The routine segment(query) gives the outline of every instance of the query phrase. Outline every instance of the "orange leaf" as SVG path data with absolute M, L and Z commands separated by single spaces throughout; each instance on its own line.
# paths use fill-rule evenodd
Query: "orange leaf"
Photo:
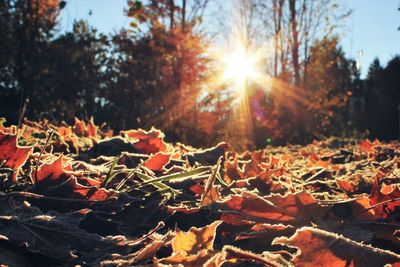
M 86 128 L 85 122 L 82 119 L 82 121 L 77 118 L 75 118 L 75 125 L 73 126 L 73 130 L 76 135 L 79 136 L 85 136 Z
M 153 171 L 157 171 L 159 172 L 163 171 L 163 167 L 169 163 L 171 156 L 170 154 L 166 154 L 161 152 L 159 152 L 153 155 L 144 162 L 144 166 L 148 168 Z
M 194 227 L 190 228 L 188 232 L 184 232 L 178 229 L 176 230 L 176 234 L 172 242 L 172 248 L 174 253 L 179 253 L 183 255 L 191 255 L 195 254 L 204 249 L 209 251 L 213 250 L 213 246 L 215 237 L 215 233 L 216 229 L 221 222 L 222 221 L 216 221 L 202 228 L 198 228 Z
M 352 182 L 346 180 L 340 179 L 336 179 L 336 182 L 339 187 L 339 188 L 348 193 L 354 193 L 356 190 L 356 185 Z
M 95 125 L 93 119 L 93 117 L 92 117 L 87 124 L 86 131 L 87 136 L 90 137 L 96 137 L 97 135 L 98 130 L 98 126 Z
M 99 181 L 89 178 L 83 177 L 81 172 L 77 171 L 72 171 L 71 166 L 66 163 L 67 159 L 62 155 L 55 160 L 49 163 L 44 164 L 38 169 L 36 179 L 37 185 L 40 191 L 45 192 L 45 194 L 56 195 L 60 195 L 60 197 L 73 197 L 84 198 L 95 201 L 104 201 L 117 195 L 114 191 L 109 191 L 102 188 L 98 189 Z
M 170 257 L 164 258 L 159 262 L 167 264 L 172 264 L 178 266 L 182 266 L 199 267 L 203 266 L 204 263 L 216 253 L 214 252 L 205 250 L 201 250 L 200 252 L 194 255 L 173 254 Z
M 367 139 L 366 138 L 365 140 L 361 141 L 359 145 L 360 149 L 364 152 L 366 153 L 370 153 L 374 152 L 374 147 L 382 144 L 377 140 L 376 140 L 373 142 Z

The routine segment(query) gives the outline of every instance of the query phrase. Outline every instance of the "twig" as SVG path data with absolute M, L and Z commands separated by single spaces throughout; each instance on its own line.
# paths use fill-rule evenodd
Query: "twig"
M 27 106 L 29 102 L 29 99 L 27 98 L 24 103 L 20 111 L 18 123 L 17 127 L 19 130 L 21 123 L 22 125 L 22 120 L 25 114 Z
M 400 198 L 395 198 L 381 202 L 369 207 L 370 208 L 367 208 L 357 214 L 351 217 L 353 217 L 353 218 L 358 216 L 372 209 L 376 209 L 375 208 L 392 202 L 400 201 Z
M 379 167 L 384 169 L 386 171 L 392 174 L 395 178 L 400 179 L 400 177 L 393 172 L 392 170 L 387 167 L 384 166 L 378 162 L 374 162 L 371 164 L 375 165 L 379 166 Z
M 4 193 L 0 192 L 0 198 L 3 197 L 17 196 L 41 200 L 41 199 L 46 200 L 62 202 L 63 201 L 67 202 L 86 203 L 104 203 L 113 202 L 116 200 L 112 198 L 103 201 L 97 200 L 84 199 L 72 198 L 66 198 L 47 196 L 33 193 L 29 192 L 21 191 L 23 192 L 14 192 Z M 130 196 L 128 197 L 135 201 L 138 201 L 141 200 L 136 197 Z
M 36 161 L 35 172 L 34 176 L 34 180 L 32 181 L 35 186 L 36 186 L 37 182 L 37 177 L 38 169 L 41 157 L 50 140 L 54 133 L 54 130 L 51 130 L 45 144 L 42 148 L 40 152 L 39 156 Z
M 160 221 L 154 229 L 153 229 L 148 233 L 138 239 L 127 242 L 128 245 L 135 245 L 140 243 L 147 238 L 157 231 L 165 226 L 165 223 L 161 221 Z
M 116 190 L 120 190 L 122 186 L 136 174 L 140 168 L 142 166 L 143 162 L 139 164 L 138 165 L 138 166 L 129 173 L 125 178 L 121 180 L 119 184 L 116 186 Z
M 206 198 L 208 193 L 211 189 L 217 176 L 217 172 L 218 174 L 220 169 L 222 159 L 223 157 L 221 156 L 218 160 L 217 164 L 216 166 L 206 183 L 203 194 L 202 195 L 201 200 L 202 206 Z

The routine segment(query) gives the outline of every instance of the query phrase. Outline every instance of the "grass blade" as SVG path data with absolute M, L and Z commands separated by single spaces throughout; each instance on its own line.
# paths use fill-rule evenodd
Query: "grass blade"
M 191 178 L 198 175 L 203 174 L 206 172 L 210 171 L 211 168 L 209 167 L 199 167 L 199 168 L 182 173 L 167 175 L 151 179 L 146 179 L 143 183 L 142 181 L 141 186 L 143 186 L 149 184 L 174 180 Z

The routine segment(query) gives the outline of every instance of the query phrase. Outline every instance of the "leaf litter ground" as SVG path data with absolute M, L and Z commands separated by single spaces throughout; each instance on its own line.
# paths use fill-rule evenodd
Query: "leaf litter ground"
M 165 142 L 163 133 L 155 129 L 122 131 L 117 135 L 100 130 L 92 121 L 87 122 L 76 120 L 75 125 L 55 126 L 45 121 L 37 122 L 25 121 L 20 128 L 0 126 L 0 263 L 12 266 L 211 266 L 400 266 L 400 143 L 388 143 L 331 139 L 304 146 L 269 147 L 264 150 L 236 153 L 225 142 L 208 149 L 197 149 L 181 144 L 172 145 Z

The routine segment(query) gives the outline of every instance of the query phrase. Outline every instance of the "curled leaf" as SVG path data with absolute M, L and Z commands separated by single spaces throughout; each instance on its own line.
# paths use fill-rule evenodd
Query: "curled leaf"
M 386 264 L 400 263 L 400 255 L 387 251 L 379 249 L 353 241 L 342 236 L 329 232 L 309 227 L 304 227 L 298 230 L 297 230 L 295 234 L 289 238 L 284 237 L 276 238 L 273 242 L 273 244 L 278 244 L 285 245 L 297 248 L 298 250 L 296 254 L 294 254 L 293 263 L 297 266 L 372 266 L 383 266 Z

